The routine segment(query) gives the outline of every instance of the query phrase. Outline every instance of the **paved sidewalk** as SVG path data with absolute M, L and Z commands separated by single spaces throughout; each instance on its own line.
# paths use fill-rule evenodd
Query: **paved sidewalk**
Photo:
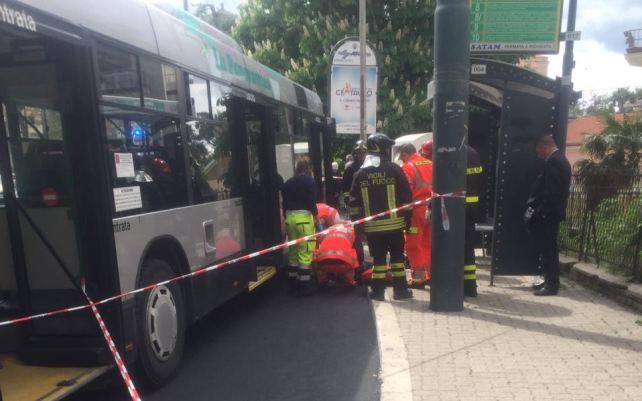
M 539 400 L 642 400 L 642 327 L 638 322 L 641 316 L 579 285 L 565 280 L 559 297 L 534 297 L 530 288 L 531 277 L 496 277 L 496 287 L 489 287 L 488 270 L 479 269 L 479 298 L 467 299 L 462 313 L 433 313 L 428 306 L 429 290 L 415 290 L 415 300 L 408 302 L 391 302 L 405 346 L 408 363 L 406 368 L 395 369 L 384 364 L 394 356 L 387 355 L 393 348 L 382 346 L 382 386 L 410 375 L 413 401 L 452 400 Z M 390 319 L 390 314 L 384 316 L 376 306 L 377 319 Z M 381 401 L 395 398 L 386 396 L 384 389 Z M 389 288 L 388 299 L 393 295 Z

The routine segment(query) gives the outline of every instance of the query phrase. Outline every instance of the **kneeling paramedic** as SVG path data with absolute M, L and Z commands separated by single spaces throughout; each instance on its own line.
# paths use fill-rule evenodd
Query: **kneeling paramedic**
M 289 241 L 314 234 L 315 230 L 315 222 L 318 212 L 316 204 L 316 184 L 312 176 L 310 161 L 307 157 L 303 157 L 296 163 L 295 175 L 284 183 L 282 187 L 283 205 L 287 235 Z M 312 239 L 290 247 L 288 253 L 288 292 L 295 292 L 299 295 L 308 295 L 314 290 L 311 281 L 311 266 L 313 254 L 316 246 L 316 239 Z
M 355 278 L 355 271 L 359 266 L 356 252 L 353 246 L 355 239 L 354 228 L 349 225 L 337 224 L 332 226 L 330 232 L 322 237 L 320 244 L 314 254 L 313 263 L 318 285 L 322 287 L 328 284 L 331 275 L 338 281 L 342 281 L 347 285 L 353 287 L 357 285 Z
M 361 168 L 355 175 L 350 193 L 351 216 L 353 220 L 383 212 L 411 202 L 412 196 L 408 182 L 403 172 L 399 166 L 391 162 L 391 148 L 394 142 L 384 134 L 377 133 L 369 137 L 367 143 L 368 156 Z M 404 231 L 411 222 L 411 210 L 399 211 L 367 222 L 356 227 L 365 233 L 371 255 L 374 262 L 371 286 L 371 299 L 384 300 L 387 253 L 390 253 L 390 261 L 393 278 L 393 299 L 404 299 L 412 297 L 412 292 L 407 287 L 404 266 Z
M 320 231 L 341 222 L 341 218 L 338 210 L 324 203 L 316 203 L 318 213 L 317 215 L 318 227 L 319 231 Z

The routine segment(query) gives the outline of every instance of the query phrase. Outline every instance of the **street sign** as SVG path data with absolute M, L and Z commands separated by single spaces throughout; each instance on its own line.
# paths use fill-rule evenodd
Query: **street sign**
M 361 108 L 360 99 L 360 48 L 359 37 L 350 37 L 342 40 L 334 46 L 330 57 L 328 95 L 330 106 L 330 116 L 336 120 L 336 133 L 341 134 L 352 134 L 359 135 L 361 130 L 360 112 Z M 376 133 L 376 118 L 378 78 L 377 56 L 373 46 L 366 44 L 365 103 L 366 134 L 372 134 Z
M 506 53 L 557 54 L 559 50 L 559 36 L 562 12 L 562 0 L 471 0 L 470 25 L 470 47 L 471 53 Z
M 562 32 L 560 35 L 560 40 L 563 41 L 577 41 L 581 40 L 581 31 L 571 31 L 567 32 Z

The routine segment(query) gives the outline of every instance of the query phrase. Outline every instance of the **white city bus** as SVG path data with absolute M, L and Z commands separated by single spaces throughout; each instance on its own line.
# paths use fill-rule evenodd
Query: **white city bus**
M 66 268 L 77 283 L 83 277 L 92 299 L 105 298 L 279 243 L 282 239 L 278 189 L 283 180 L 292 176 L 296 144 L 304 142 L 309 147 L 319 187 L 322 182 L 322 147 L 329 149 L 329 133 L 319 96 L 243 55 L 235 41 L 179 8 L 133 0 L 7 0 L 0 3 L 0 171 L 3 193 L 0 199 L 0 320 L 84 303 L 82 297 L 62 268 Z M 160 386 L 176 372 L 183 350 L 186 326 L 238 293 L 250 290 L 273 275 L 281 255 L 273 254 L 195 278 L 157 288 L 141 296 L 133 296 L 100 308 L 125 360 L 150 384 Z M 24 324 L 0 328 L 0 390 L 4 400 L 57 399 L 108 369 L 113 360 L 89 311 L 50 317 Z

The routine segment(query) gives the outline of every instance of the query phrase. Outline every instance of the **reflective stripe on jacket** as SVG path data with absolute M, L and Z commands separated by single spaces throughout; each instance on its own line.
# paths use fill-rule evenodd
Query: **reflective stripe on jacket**
M 430 160 L 424 158 L 417 153 L 415 153 L 403 164 L 402 168 L 408 180 L 412 192 L 413 200 L 425 199 L 431 196 L 432 192 L 432 164 Z
M 483 173 L 483 169 L 480 158 L 477 152 L 474 148 L 467 146 L 467 158 L 466 181 L 466 204 L 477 204 L 479 201 L 481 182 L 481 174 Z
M 331 232 L 326 235 L 319 246 L 314 255 L 314 262 L 320 262 L 330 260 L 343 262 L 354 268 L 358 267 L 358 261 L 356 252 L 353 246 L 355 236 L 353 227 L 337 225 L 332 228 Z
M 389 161 L 383 161 L 380 166 L 370 166 L 361 168 L 355 175 L 350 196 L 351 218 L 355 219 L 383 212 L 411 202 L 412 194 L 405 174 L 399 166 Z M 364 223 L 363 229 L 366 234 L 402 231 L 406 225 L 406 219 L 410 219 L 412 213 L 411 209 L 400 212 L 396 212 Z
M 317 216 L 319 220 L 324 219 L 326 224 L 329 226 L 339 223 L 339 215 L 337 209 L 333 208 L 326 204 L 322 203 L 317 203 L 317 208 L 318 212 Z

